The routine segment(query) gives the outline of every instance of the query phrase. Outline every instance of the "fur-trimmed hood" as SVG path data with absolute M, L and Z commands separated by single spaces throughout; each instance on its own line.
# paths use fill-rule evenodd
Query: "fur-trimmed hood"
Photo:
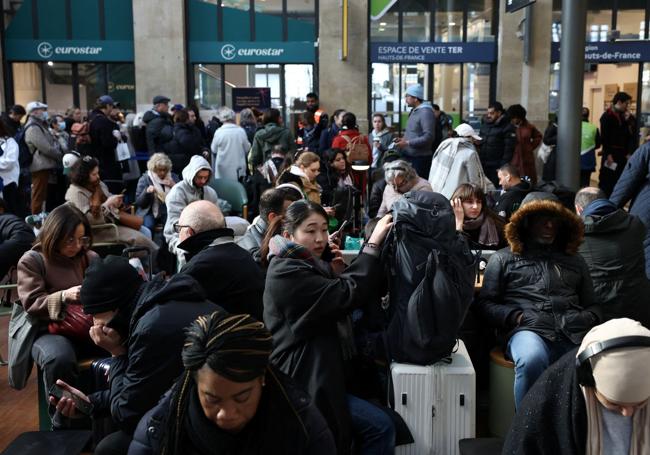
M 530 215 L 538 213 L 548 213 L 558 216 L 563 221 L 560 227 L 555 241 L 555 245 L 559 246 L 561 250 L 570 255 L 576 254 L 584 236 L 584 226 L 582 220 L 575 214 L 570 211 L 559 203 L 551 200 L 533 200 L 522 205 L 512 216 L 509 223 L 505 226 L 505 236 L 513 253 L 521 255 L 524 252 L 526 239 L 524 232 L 527 227 L 527 220 Z

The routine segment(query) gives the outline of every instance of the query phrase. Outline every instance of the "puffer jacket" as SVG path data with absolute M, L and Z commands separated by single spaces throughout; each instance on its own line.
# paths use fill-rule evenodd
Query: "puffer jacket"
M 482 139 L 479 155 L 484 168 L 497 168 L 504 164 L 508 163 L 512 160 L 516 143 L 517 141 L 515 127 L 510 123 L 510 119 L 504 114 L 498 120 L 492 123 L 485 122 L 481 125 L 480 132 L 480 136 Z
M 24 253 L 31 248 L 35 238 L 33 231 L 23 220 L 12 214 L 6 213 L 0 214 L 0 277 L 4 277 L 8 272 L 11 267 L 16 266 L 19 260 Z
M 645 274 L 645 261 L 643 243 L 646 233 L 646 228 L 636 216 L 630 215 L 621 208 L 604 216 L 589 215 L 585 217 L 585 239 L 578 250 L 588 264 L 593 282 L 596 302 L 601 306 L 603 313 L 603 320 L 626 317 L 639 321 L 646 327 L 650 327 L 650 306 L 646 300 L 638 296 L 650 296 L 650 283 Z
M 485 271 L 482 288 L 477 303 L 478 309 L 489 325 L 497 327 L 504 343 L 516 332 L 524 330 L 531 331 L 552 342 L 566 339 L 578 345 L 586 333 L 600 320 L 601 310 L 594 302 L 593 287 L 587 264 L 577 251 L 583 236 L 583 225 L 579 217 L 557 203 L 549 200 L 536 200 L 525 204 L 515 212 L 506 228 L 506 237 L 510 246 L 492 254 Z M 553 246 L 535 247 L 527 238 L 525 228 L 531 215 L 540 213 L 551 214 L 560 218 L 562 222 Z M 517 325 L 517 317 L 522 314 L 521 324 Z
M 30 166 L 30 172 L 56 169 L 61 167 L 62 154 L 59 143 L 54 136 L 50 133 L 46 124 L 40 120 L 30 116 L 25 128 L 25 142 L 33 156 L 33 160 Z
M 143 121 L 146 125 L 146 139 L 149 155 L 159 152 L 164 152 L 164 144 L 172 140 L 174 136 L 173 133 L 173 125 L 172 118 L 167 112 L 157 112 L 153 110 L 149 110 L 143 116 Z
M 256 132 L 253 141 L 248 158 L 249 165 L 254 169 L 261 165 L 270 158 L 273 147 L 276 145 L 282 146 L 283 150 L 288 151 L 290 156 L 295 155 L 296 147 L 294 137 L 290 130 L 283 126 L 280 126 L 274 123 L 268 123 L 261 129 Z

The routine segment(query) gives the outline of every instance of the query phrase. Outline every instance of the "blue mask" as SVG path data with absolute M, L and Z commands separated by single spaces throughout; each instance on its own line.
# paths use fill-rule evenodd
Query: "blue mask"
M 64 131 L 66 129 L 66 125 L 65 121 L 61 121 L 63 122 L 58 122 L 58 126 L 61 131 Z
M 41 114 L 41 118 L 43 121 L 47 121 L 49 119 L 49 115 L 47 111 L 45 111 Z

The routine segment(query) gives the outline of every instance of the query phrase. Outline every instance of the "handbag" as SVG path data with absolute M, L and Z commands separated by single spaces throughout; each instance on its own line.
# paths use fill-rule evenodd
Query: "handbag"
M 120 211 L 118 223 L 124 226 L 128 227 L 137 231 L 139 231 L 142 226 L 144 222 L 144 218 L 140 216 L 132 214 L 128 212 L 124 211 Z
M 72 340 L 81 342 L 90 340 L 89 331 L 93 324 L 93 320 L 92 315 L 84 314 L 82 305 L 78 304 L 67 304 L 64 309 L 64 318 L 60 321 L 51 321 L 48 325 L 48 332 L 51 334 L 61 335 Z
M 127 143 L 122 141 L 121 141 L 117 143 L 116 150 L 115 149 L 116 159 L 118 161 L 122 161 L 129 160 L 131 156 L 129 148 Z
M 363 136 L 359 135 L 351 139 L 346 135 L 340 136 L 345 139 L 347 143 L 345 148 L 347 160 L 350 164 L 356 161 L 361 161 L 368 162 L 368 148 L 363 141 Z
M 20 302 L 14 302 L 8 329 L 8 377 L 9 385 L 16 390 L 20 390 L 24 388 L 30 375 L 33 364 L 33 360 L 31 354 L 32 346 L 35 340 L 39 330 L 38 320 L 26 312 Z

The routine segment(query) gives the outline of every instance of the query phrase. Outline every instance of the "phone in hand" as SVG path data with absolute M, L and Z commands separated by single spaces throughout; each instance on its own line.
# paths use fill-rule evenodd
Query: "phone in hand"
M 337 231 L 335 231 L 334 235 L 336 235 L 340 242 L 341 238 L 342 237 L 340 237 L 344 230 L 350 222 L 350 221 L 346 219 L 343 222 Z
M 56 384 L 53 384 L 49 391 L 49 395 L 55 397 L 58 401 L 62 398 L 71 398 L 74 402 L 75 406 L 79 412 L 85 415 L 90 416 L 93 410 L 93 405 L 87 401 L 77 395 L 72 393 L 67 390 Z

